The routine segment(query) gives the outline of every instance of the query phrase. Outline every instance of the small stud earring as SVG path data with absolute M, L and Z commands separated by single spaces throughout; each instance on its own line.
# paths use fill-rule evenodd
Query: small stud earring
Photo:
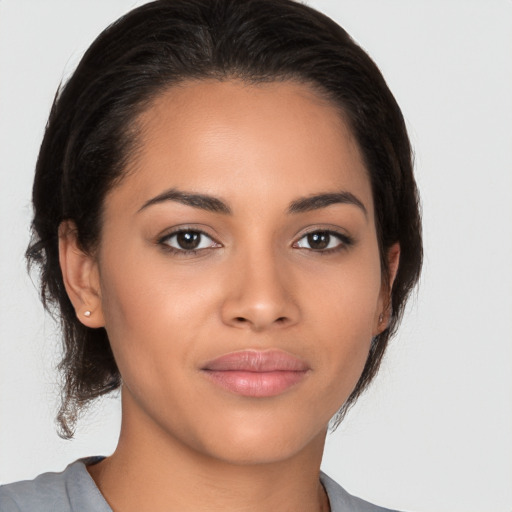
M 91 315 L 91 311 L 88 310 L 83 313 L 85 317 L 90 317 Z
M 378 320 L 379 324 L 383 324 L 382 323 L 384 319 L 382 312 L 379 316 Z

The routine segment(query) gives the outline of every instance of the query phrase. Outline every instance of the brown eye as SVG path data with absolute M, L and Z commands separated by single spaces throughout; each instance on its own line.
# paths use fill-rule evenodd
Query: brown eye
M 176 241 L 178 245 L 181 249 L 188 250 L 192 250 L 197 249 L 201 241 L 201 234 L 197 232 L 181 232 L 176 235 Z
M 314 231 L 305 235 L 294 244 L 294 247 L 302 248 L 314 251 L 327 251 L 341 249 L 352 244 L 352 240 L 348 236 L 331 231 Z
M 184 231 L 179 231 L 167 236 L 160 240 L 160 243 L 164 244 L 177 251 L 183 251 L 183 252 L 200 250 L 214 247 L 218 247 L 218 244 L 211 239 L 208 235 L 200 231 L 192 230 L 182 230 Z
M 307 235 L 307 241 L 311 249 L 321 250 L 327 248 L 331 239 L 331 235 L 326 232 L 318 232 L 312 233 Z

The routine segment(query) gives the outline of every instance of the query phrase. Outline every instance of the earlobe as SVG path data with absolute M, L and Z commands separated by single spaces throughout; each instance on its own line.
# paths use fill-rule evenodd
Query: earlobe
M 99 276 L 96 259 L 81 249 L 78 243 L 76 225 L 70 219 L 61 223 L 59 227 L 59 260 L 66 291 L 75 309 L 77 317 L 87 327 L 96 328 L 104 326 L 104 319 L 102 309 Z

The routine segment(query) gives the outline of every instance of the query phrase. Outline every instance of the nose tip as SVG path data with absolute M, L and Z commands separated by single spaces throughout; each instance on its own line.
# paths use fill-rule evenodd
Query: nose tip
M 297 323 L 299 316 L 299 309 L 293 298 L 291 291 L 292 283 L 283 274 L 279 274 L 273 266 L 265 268 L 260 264 L 252 271 L 246 268 L 244 272 L 237 273 L 240 277 L 234 279 L 222 306 L 222 315 L 224 323 L 239 328 L 248 328 L 258 332 L 271 328 L 285 327 Z

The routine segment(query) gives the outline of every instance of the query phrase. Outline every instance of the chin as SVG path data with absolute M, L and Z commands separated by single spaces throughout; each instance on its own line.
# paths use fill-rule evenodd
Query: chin
M 316 453 L 320 445 L 322 452 L 327 426 L 315 429 L 304 429 L 303 426 L 292 421 L 275 423 L 253 421 L 247 424 L 238 421 L 234 426 L 224 428 L 220 425 L 216 428 L 211 430 L 207 440 L 203 445 L 202 451 L 208 453 L 215 458 L 231 464 L 240 465 L 258 465 L 278 463 L 299 456 L 313 448 Z

